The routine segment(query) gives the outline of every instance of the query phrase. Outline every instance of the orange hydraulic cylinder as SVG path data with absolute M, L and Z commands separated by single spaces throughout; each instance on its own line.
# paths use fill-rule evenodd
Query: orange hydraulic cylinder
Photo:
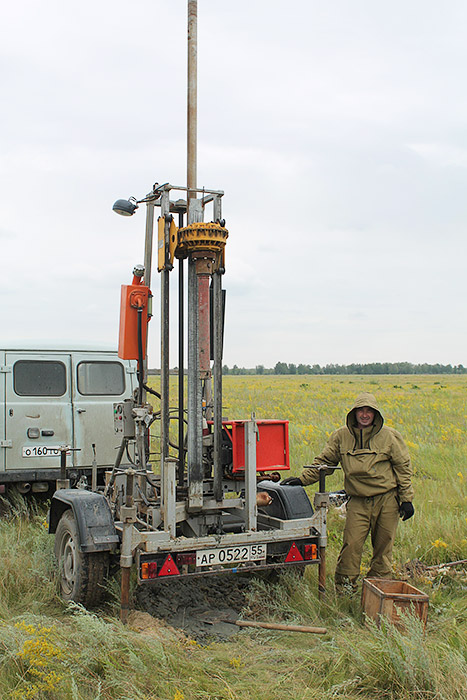
M 139 359 L 138 352 L 138 308 L 142 308 L 142 336 L 143 360 L 146 356 L 146 350 L 147 330 L 149 318 L 148 315 L 148 302 L 150 294 L 149 287 L 139 284 L 122 285 L 121 290 L 120 324 L 119 333 L 119 337 L 118 356 L 122 359 Z

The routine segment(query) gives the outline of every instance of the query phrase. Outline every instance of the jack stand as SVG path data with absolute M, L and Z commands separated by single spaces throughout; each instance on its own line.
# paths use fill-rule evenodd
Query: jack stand
M 325 584 L 326 576 L 326 546 L 319 547 L 319 553 L 320 559 L 318 567 L 318 596 L 321 601 L 325 598 L 326 590 L 326 582 Z
M 136 508 L 134 505 L 133 495 L 135 470 L 130 468 L 126 470 L 126 494 L 125 505 L 121 509 L 122 531 L 122 540 L 120 561 L 121 573 L 121 604 L 120 617 L 122 624 L 127 624 L 129 611 L 129 600 L 130 578 L 131 567 L 133 562 L 132 549 L 132 535 L 133 523 L 136 522 Z

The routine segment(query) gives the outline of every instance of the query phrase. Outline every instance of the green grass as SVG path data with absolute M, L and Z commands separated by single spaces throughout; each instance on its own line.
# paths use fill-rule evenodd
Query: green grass
M 276 586 L 259 581 L 253 586 L 248 605 L 258 619 L 294 622 L 327 627 L 329 634 L 322 636 L 255 630 L 243 631 L 228 641 L 202 646 L 156 624 L 152 634 L 136 632 L 118 622 L 117 583 L 111 584 L 110 602 L 95 615 L 75 606 L 65 608 L 57 597 L 52 552 L 54 539 L 47 534 L 44 512 L 29 512 L 19 501 L 11 514 L 0 521 L 0 698 L 52 700 L 233 700 L 464 700 L 467 696 L 467 575 L 463 567 L 429 570 L 421 568 L 410 581 L 430 595 L 429 618 L 425 634 L 417 620 L 408 619 L 404 635 L 388 623 L 379 629 L 362 625 L 359 600 L 336 599 L 332 585 L 332 575 L 340 545 L 344 520 L 333 510 L 328 519 L 327 596 L 324 602 L 317 598 L 317 570 L 310 566 L 303 579 L 285 575 Z M 467 558 L 467 450 L 465 439 L 467 377 L 255 377 L 227 376 L 224 385 L 224 412 L 231 418 L 247 417 L 256 407 L 257 416 L 290 419 L 292 470 L 296 474 L 322 447 L 328 433 L 340 425 L 357 392 L 372 389 L 390 422 L 406 437 L 415 464 L 416 516 L 399 526 L 394 557 L 395 575 L 403 575 L 407 563 L 417 559 L 427 565 Z M 337 476 L 328 481 L 330 487 L 341 487 Z M 366 546 L 363 567 L 369 563 L 370 547 Z

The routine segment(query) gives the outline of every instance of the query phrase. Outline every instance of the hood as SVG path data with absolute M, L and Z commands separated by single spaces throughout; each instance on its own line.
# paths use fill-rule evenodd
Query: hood
M 375 411 L 375 417 L 373 425 L 374 429 L 371 434 L 374 434 L 380 431 L 384 423 L 384 418 L 377 404 L 375 396 L 370 393 L 365 392 L 358 395 L 352 408 L 347 415 L 346 422 L 347 426 L 351 432 L 358 427 L 355 414 L 356 409 L 367 406 L 371 408 Z

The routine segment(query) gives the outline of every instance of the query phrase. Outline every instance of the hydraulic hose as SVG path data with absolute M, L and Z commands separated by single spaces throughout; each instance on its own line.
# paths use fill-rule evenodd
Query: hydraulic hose
M 144 380 L 143 373 L 143 349 L 142 326 L 142 321 L 143 307 L 139 306 L 137 310 L 137 324 L 138 346 L 138 379 L 139 387 L 138 402 L 141 406 L 143 397 Z
M 143 387 L 146 391 L 147 392 L 155 396 L 160 399 L 161 399 L 161 394 L 156 391 L 150 387 L 146 384 L 143 383 Z

